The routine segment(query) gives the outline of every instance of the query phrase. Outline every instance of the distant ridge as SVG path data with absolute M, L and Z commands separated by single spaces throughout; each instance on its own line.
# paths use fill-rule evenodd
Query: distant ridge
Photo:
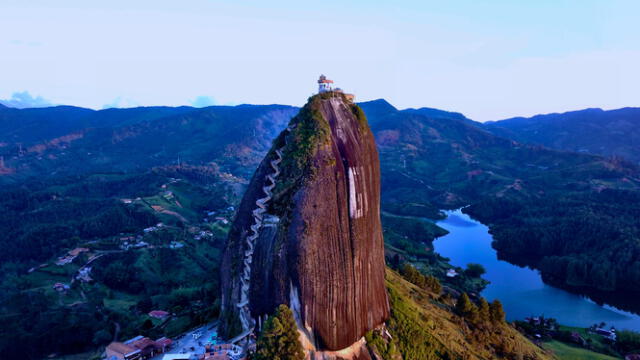
M 416 113 L 433 118 L 451 118 L 463 121 L 470 120 L 465 116 L 461 113 L 442 110 L 434 108 L 426 107 L 419 108 L 409 108 L 402 110 L 410 113 Z
M 384 99 L 377 99 L 371 101 L 361 102 L 357 104 L 363 108 L 368 115 L 375 118 L 379 118 L 384 117 L 397 112 L 399 110 Z
M 605 110 L 598 108 L 591 108 L 575 111 L 538 115 L 531 117 L 517 117 L 483 124 L 484 128 L 497 135 L 513 139 L 520 142 L 538 144 L 557 149 L 610 156 L 620 156 L 636 162 L 640 162 L 640 108 L 629 107 L 613 110 Z

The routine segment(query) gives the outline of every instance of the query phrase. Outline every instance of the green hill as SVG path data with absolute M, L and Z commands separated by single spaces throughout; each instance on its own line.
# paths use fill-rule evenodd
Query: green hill
M 384 359 L 396 359 L 398 355 L 405 359 L 540 359 L 553 359 L 552 355 L 532 343 L 508 324 L 501 322 L 484 325 L 475 325 L 454 313 L 455 301 L 449 297 L 440 295 L 418 287 L 408 282 L 393 270 L 387 269 L 386 276 L 386 284 L 390 297 L 391 317 L 386 326 L 392 338 L 384 340 L 383 335 L 373 333 L 368 335 L 369 342 Z

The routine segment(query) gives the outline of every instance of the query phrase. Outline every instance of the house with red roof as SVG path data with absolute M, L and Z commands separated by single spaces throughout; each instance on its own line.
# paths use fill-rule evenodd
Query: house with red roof
M 173 343 L 171 339 L 164 337 L 158 339 L 154 341 L 147 337 L 141 336 L 137 336 L 124 342 L 112 342 L 107 346 L 105 351 L 107 360 L 144 360 L 165 352 L 170 349 Z
M 155 341 L 158 346 L 160 347 L 162 352 L 166 352 L 169 348 L 170 349 L 173 343 L 174 342 L 170 339 L 165 337 L 161 337 L 163 338 L 160 338 Z
M 333 84 L 334 82 L 326 77 L 325 75 L 320 75 L 318 82 L 319 88 L 318 92 L 321 93 L 332 91 Z
M 107 360 L 137 360 L 141 359 L 141 351 L 133 346 L 119 342 L 112 342 L 107 346 L 105 351 Z
M 167 318 L 170 314 L 168 312 L 160 310 L 153 310 L 148 313 L 149 316 L 152 317 L 159 319 L 163 319 Z

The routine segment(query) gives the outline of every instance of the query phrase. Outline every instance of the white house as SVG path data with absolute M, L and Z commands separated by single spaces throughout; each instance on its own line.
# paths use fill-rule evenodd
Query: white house
M 320 75 L 318 82 L 319 86 L 318 92 L 321 93 L 332 91 L 333 83 L 335 83 L 331 80 L 327 79 L 325 75 Z

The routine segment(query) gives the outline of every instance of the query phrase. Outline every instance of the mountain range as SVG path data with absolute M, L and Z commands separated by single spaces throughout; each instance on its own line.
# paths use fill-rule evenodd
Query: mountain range
M 212 107 L 201 109 L 186 107 L 173 108 L 161 107 L 123 109 L 111 109 L 98 111 L 66 106 L 32 109 L 0 108 L 0 155 L 4 160 L 4 177 L 0 181 L 22 180 L 36 176 L 64 176 L 103 171 L 139 171 L 166 164 L 176 164 L 181 161 L 204 166 L 216 162 L 224 165 L 224 170 L 245 175 L 250 173 L 270 144 L 270 140 L 298 110 L 294 107 L 277 105 L 265 106 L 242 105 L 234 107 Z
M 383 236 L 388 264 L 427 260 L 432 267 L 440 260 L 424 246 L 444 231 L 426 223 L 418 227 L 399 220 L 414 217 L 440 218 L 440 210 L 469 206 L 463 210 L 490 226 L 499 255 L 511 261 L 540 269 L 546 281 L 580 290 L 595 289 L 607 293 L 640 292 L 640 257 L 638 213 L 640 209 L 640 171 L 632 155 L 622 154 L 617 140 L 585 152 L 565 144 L 592 141 L 581 118 L 563 114 L 537 124 L 545 136 L 532 138 L 526 130 L 538 121 L 517 119 L 481 124 L 457 113 L 428 108 L 399 110 L 381 99 L 358 104 L 367 118 L 379 155 Z M 196 258 L 199 268 L 188 270 L 195 275 L 193 283 L 221 265 L 222 238 L 229 229 L 204 222 L 201 214 L 214 210 L 226 214 L 250 185 L 260 163 L 279 141 L 281 133 L 300 109 L 282 105 L 242 105 L 205 107 L 155 107 L 95 110 L 66 106 L 32 109 L 0 108 L 0 209 L 5 215 L 0 222 L 1 242 L 7 250 L 5 259 L 15 261 L 5 267 L 6 298 L 0 301 L 24 310 L 25 300 L 12 284 L 28 269 L 78 245 L 111 250 L 118 234 L 139 231 L 162 220 L 172 237 L 188 243 L 195 228 L 212 228 L 215 235 Z M 169 273 L 173 275 L 149 288 L 143 303 L 123 310 L 106 301 L 102 319 L 80 337 L 61 319 L 60 337 L 42 342 L 18 323 L 15 328 L 26 342 L 56 346 L 66 353 L 90 341 L 99 327 L 108 325 L 109 314 L 137 319 L 137 308 L 147 309 L 146 303 L 192 310 L 183 300 L 175 303 L 157 295 L 168 290 L 181 299 L 182 267 L 176 267 L 175 275 L 165 268 L 167 257 L 148 257 L 144 252 L 104 258 L 115 264 L 96 272 L 99 283 L 131 297 L 141 296 L 136 286 Z M 622 109 L 630 113 L 609 130 L 607 120 L 619 115 L 615 110 L 598 115 L 599 139 L 615 139 L 621 129 L 633 133 L 634 109 Z M 32 309 L 53 309 L 38 296 L 44 278 L 52 274 L 36 271 L 33 280 L 20 280 L 20 286 L 35 294 L 27 302 Z M 82 287 L 99 308 L 103 289 Z M 582 135 L 571 138 L 553 129 L 560 123 Z M 24 321 L 49 328 L 34 310 Z M 397 299 L 391 291 L 391 302 L 398 309 L 408 299 Z M 141 325 L 133 322 L 122 331 L 130 335 Z M 436 299 L 448 309 L 455 305 L 450 298 Z M 392 308 L 391 321 L 401 321 L 401 314 Z M 201 321 L 203 313 L 190 315 L 193 322 Z M 445 344 L 433 352 L 451 351 Z M 60 319 L 70 310 L 63 305 Z M 183 265 L 192 253 L 185 250 Z M 142 273 L 140 269 L 154 269 L 152 274 Z M 218 285 L 213 283 L 205 290 L 209 292 Z M 500 336 L 495 334 L 493 351 Z M 108 282 L 112 278 L 125 281 Z
M 25 109 L 0 108 L 0 152 L 3 162 L 0 167 L 0 183 L 44 175 L 70 175 L 83 172 L 143 170 L 152 166 L 182 162 L 201 164 L 215 162 L 226 171 L 247 176 L 270 145 L 269 139 L 275 136 L 299 109 L 295 107 L 279 105 L 242 105 L 238 106 L 216 106 L 204 108 L 182 107 L 147 107 L 124 109 L 93 110 L 69 106 Z M 561 114 L 539 115 L 532 118 L 515 118 L 482 124 L 469 119 L 462 114 L 429 108 L 398 110 L 384 100 L 361 103 L 370 120 L 379 145 L 386 147 L 393 146 L 397 134 L 391 127 L 421 119 L 432 124 L 429 129 L 432 140 L 446 141 L 450 135 L 453 141 L 460 145 L 467 141 L 478 141 L 481 137 L 486 141 L 507 143 L 506 138 L 525 144 L 541 145 L 551 149 L 608 156 L 618 156 L 637 163 L 640 159 L 640 108 L 630 108 L 608 111 L 591 109 Z M 402 136 L 407 140 L 411 135 L 415 141 L 419 131 L 425 131 L 425 126 L 417 127 L 412 125 L 402 125 Z M 468 125 L 452 134 L 454 124 Z M 402 119 L 397 125 L 392 122 Z
M 484 128 L 497 135 L 513 139 L 520 142 L 538 144 L 552 148 L 576 152 L 622 157 L 637 163 L 640 162 L 640 108 L 625 108 L 607 111 L 596 108 L 577 111 L 534 116 L 529 118 L 519 117 L 492 122 L 484 123 Z

